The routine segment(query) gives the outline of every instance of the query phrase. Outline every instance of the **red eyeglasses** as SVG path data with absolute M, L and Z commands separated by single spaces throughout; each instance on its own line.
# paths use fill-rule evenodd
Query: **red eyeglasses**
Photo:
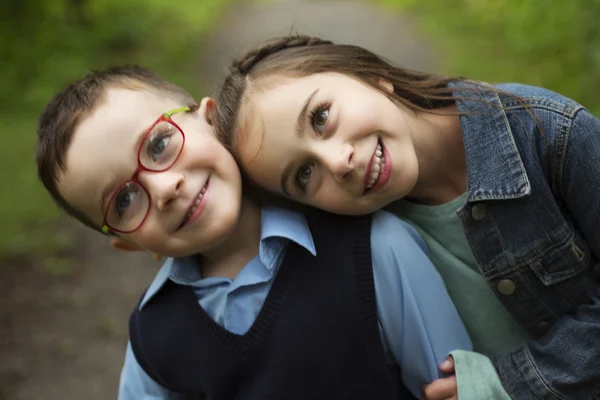
M 171 119 L 172 115 L 182 112 L 190 111 L 191 107 L 182 107 L 164 113 L 150 128 L 145 135 L 137 153 L 138 166 L 131 178 L 119 186 L 110 199 L 105 212 L 101 231 L 106 234 L 110 231 L 122 233 L 131 233 L 139 229 L 145 221 L 150 211 L 151 198 L 149 193 L 137 178 L 142 171 L 151 172 L 163 172 L 172 167 L 177 161 L 183 150 L 185 139 L 184 131 Z

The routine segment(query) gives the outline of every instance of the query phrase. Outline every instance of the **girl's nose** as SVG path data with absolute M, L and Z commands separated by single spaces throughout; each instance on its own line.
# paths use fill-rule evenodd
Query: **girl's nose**
M 354 162 L 353 158 L 354 154 L 354 147 L 349 144 L 345 143 L 343 144 L 339 144 L 335 147 L 331 146 L 325 149 L 324 150 L 319 158 L 322 163 L 331 173 L 338 182 L 342 182 L 347 179 L 347 177 L 354 169 Z

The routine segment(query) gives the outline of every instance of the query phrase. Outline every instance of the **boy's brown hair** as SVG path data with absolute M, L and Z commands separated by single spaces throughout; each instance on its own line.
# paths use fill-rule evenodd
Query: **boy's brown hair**
M 58 190 L 58 182 L 60 173 L 66 171 L 65 159 L 74 133 L 79 123 L 93 112 L 102 101 L 108 87 L 117 87 L 134 90 L 146 90 L 155 91 L 180 101 L 183 105 L 192 107 L 196 105 L 195 99 L 184 89 L 167 81 L 149 69 L 134 65 L 112 67 L 102 70 L 91 70 L 82 78 L 71 83 L 52 98 L 45 108 L 39 119 L 35 155 L 38 172 L 38 176 L 57 204 L 69 214 L 90 228 L 100 231 L 100 227 L 94 223 L 81 212 L 70 205 L 61 195 Z

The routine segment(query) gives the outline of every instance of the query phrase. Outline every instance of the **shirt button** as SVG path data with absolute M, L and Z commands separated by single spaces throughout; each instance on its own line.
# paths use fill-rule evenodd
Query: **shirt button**
M 471 213 L 474 220 L 479 221 L 483 219 L 485 217 L 486 213 L 486 207 L 483 203 L 478 203 L 472 207 Z
M 500 293 L 504 295 L 510 295 L 514 294 L 516 290 L 516 286 L 514 282 L 511 280 L 507 279 L 503 279 L 498 283 L 497 288 Z
M 537 325 L 538 330 L 539 329 L 543 329 L 547 327 L 548 326 L 548 322 L 547 322 L 543 320 Z

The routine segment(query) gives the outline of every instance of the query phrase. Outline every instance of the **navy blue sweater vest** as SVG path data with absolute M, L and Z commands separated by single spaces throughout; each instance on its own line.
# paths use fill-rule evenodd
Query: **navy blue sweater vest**
M 172 391 L 186 393 L 192 398 L 207 398 L 213 400 L 252 399 L 270 400 L 343 399 L 413 399 L 401 383 L 399 370 L 387 364 L 379 335 L 371 260 L 370 232 L 371 218 L 344 218 L 320 213 L 309 221 L 318 256 L 314 257 L 307 251 L 294 243 L 290 244 L 268 296 L 252 327 L 243 335 L 233 334 L 214 322 L 199 305 L 192 289 L 169 281 L 140 312 L 137 306 L 130 318 L 130 341 L 137 360 L 144 370 L 156 381 Z

